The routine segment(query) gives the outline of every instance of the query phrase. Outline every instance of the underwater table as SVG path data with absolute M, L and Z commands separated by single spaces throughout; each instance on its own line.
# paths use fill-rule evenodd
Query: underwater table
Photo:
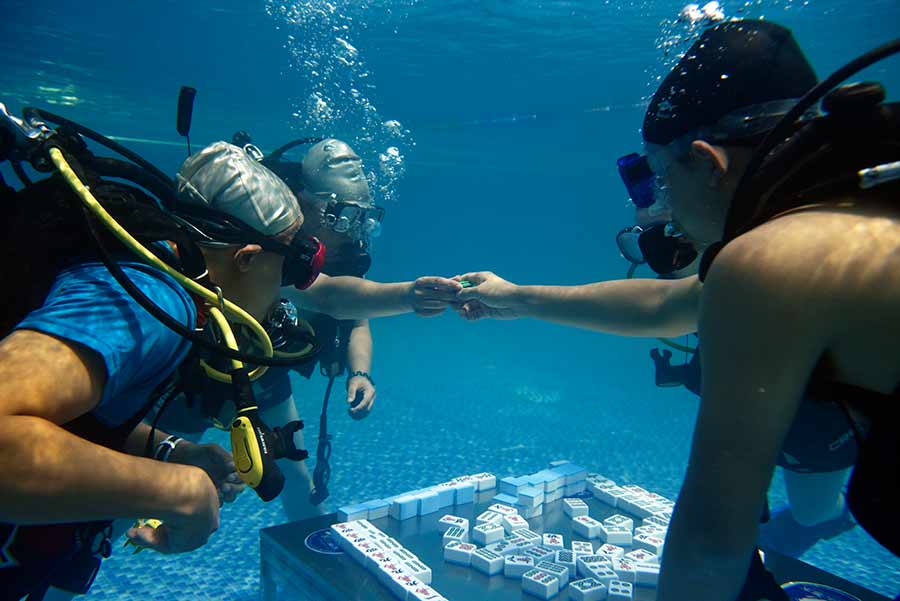
M 326 534 L 331 524 L 337 522 L 337 513 L 267 528 L 260 531 L 261 600 L 266 601 L 286 600 L 297 601 L 394 601 L 398 598 L 358 562 L 335 546 Z M 466 518 L 474 525 L 478 515 L 493 503 L 492 492 L 478 494 L 473 503 L 402 521 L 389 517 L 370 520 L 373 525 L 393 537 L 430 567 L 433 572 L 432 586 L 450 601 L 532 601 L 538 598 L 524 593 L 521 581 L 505 577 L 502 573 L 490 577 L 470 567 L 448 563 L 443 559 L 441 517 L 447 513 Z M 807 581 L 833 586 L 856 596 L 862 601 L 890 601 L 889 599 L 795 559 L 771 551 L 766 554 L 766 564 L 780 582 Z M 587 540 L 572 531 L 570 518 L 564 513 L 562 500 L 547 505 L 542 515 L 528 520 L 530 529 L 538 533 L 551 532 L 562 533 L 567 540 Z M 591 516 L 602 520 L 618 511 L 591 497 L 584 500 L 589 506 Z M 656 597 L 656 588 L 634 587 L 635 601 L 653 601 Z M 565 587 L 554 599 L 568 600 L 570 587 Z

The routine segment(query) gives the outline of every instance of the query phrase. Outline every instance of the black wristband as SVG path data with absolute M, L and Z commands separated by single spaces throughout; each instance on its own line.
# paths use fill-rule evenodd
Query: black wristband
M 366 378 L 374 388 L 376 385 L 374 381 L 371 377 L 369 373 L 362 371 L 355 371 L 350 373 L 347 380 L 347 386 L 349 386 L 349 380 L 357 376 Z

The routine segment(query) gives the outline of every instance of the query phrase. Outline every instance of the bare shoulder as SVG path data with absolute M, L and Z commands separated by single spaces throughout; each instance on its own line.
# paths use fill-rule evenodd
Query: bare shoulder
M 728 273 L 750 280 L 758 291 L 781 297 L 789 297 L 822 309 L 831 306 L 838 310 L 847 309 L 847 303 L 875 308 L 885 304 L 894 305 L 900 298 L 900 214 L 888 214 L 862 210 L 835 208 L 799 212 L 770 221 L 735 240 L 719 254 L 713 269 L 721 275 Z
M 780 336 L 782 341 L 803 339 L 829 353 L 835 363 L 836 375 L 843 382 L 885 392 L 892 391 L 900 380 L 900 362 L 894 349 L 900 334 L 900 322 L 895 318 L 900 303 L 900 217 L 883 212 L 835 209 L 800 212 L 774 220 L 735 240 L 722 251 L 711 269 L 704 288 L 702 303 L 730 323 L 743 319 L 745 336 Z

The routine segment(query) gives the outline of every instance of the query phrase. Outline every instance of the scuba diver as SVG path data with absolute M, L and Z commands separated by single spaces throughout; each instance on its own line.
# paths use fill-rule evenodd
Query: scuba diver
M 269 369 L 312 360 L 318 347 L 311 328 L 300 319 L 294 324 L 293 347 L 279 352 L 259 322 L 273 309 L 283 286 L 324 286 L 324 297 L 353 294 L 353 283 L 319 276 L 326 250 L 319 240 L 298 233 L 304 220 L 295 196 L 279 178 L 234 146 L 217 142 L 185 161 L 176 183 L 147 161 L 94 131 L 46 111 L 26 108 L 20 120 L 0 105 L 0 160 L 9 161 L 23 186 L 16 190 L 0 177 L 0 195 L 9 214 L 4 223 L 4 282 L 2 318 L 0 408 L 4 426 L 0 435 L 0 461 L 7 475 L 0 498 L 0 581 L 7 598 L 39 600 L 51 589 L 79 593 L 87 592 L 104 558 L 111 553 L 112 519 L 150 516 L 128 534 L 136 545 L 166 553 L 190 551 L 203 545 L 218 526 L 220 499 L 229 500 L 239 487 L 234 472 L 266 502 L 279 495 L 285 482 L 277 460 L 303 461 L 309 454 L 295 445 L 294 435 L 303 425 L 298 420 L 271 428 L 261 419 L 250 385 Z M 185 453 L 193 447 L 141 421 L 157 403 L 163 416 L 170 400 L 181 393 L 194 394 L 202 377 L 230 384 L 232 453 Z M 395 288 L 389 310 L 401 304 L 439 308 L 438 284 Z M 95 156 L 86 139 L 115 151 L 125 159 Z M 50 176 L 34 182 L 22 163 Z M 252 342 L 239 348 L 235 331 Z M 193 455 L 193 466 L 174 462 Z M 365 308 L 371 299 L 361 299 L 353 306 Z
M 316 290 L 286 290 L 263 324 L 277 348 L 290 347 L 297 332 L 298 316 L 312 326 L 319 341 L 319 351 L 315 360 L 287 368 L 272 368 L 254 384 L 255 397 L 265 421 L 275 423 L 292 422 L 300 418 L 289 375 L 292 370 L 309 379 L 317 366 L 328 380 L 321 409 L 319 437 L 315 466 L 312 476 L 304 463 L 281 460 L 279 464 L 285 476 L 285 487 L 280 499 L 288 518 L 293 521 L 321 514 L 323 501 L 329 496 L 331 437 L 328 431 L 327 413 L 334 381 L 349 371 L 347 382 L 348 414 L 356 420 L 367 416 L 375 400 L 375 385 L 371 375 L 372 345 L 371 333 L 366 319 L 336 319 L 327 313 L 307 310 L 310 305 L 338 314 L 362 310 L 342 305 L 354 299 L 346 294 L 333 299 L 330 307 L 320 302 L 311 305 L 310 295 L 315 297 Z M 232 138 L 247 154 L 291 184 L 305 218 L 300 230 L 300 235 L 316 237 L 329 249 L 321 272 L 333 276 L 349 276 L 360 284 L 371 263 L 369 252 L 373 239 L 379 235 L 384 210 L 373 205 L 361 160 L 346 143 L 333 139 L 321 140 L 310 148 L 301 164 L 280 158 L 284 149 L 294 147 L 289 144 L 265 157 L 246 132 L 238 132 Z M 231 410 L 227 387 L 207 380 L 205 389 L 193 401 L 186 396 L 177 396 L 160 420 L 160 428 L 195 441 L 211 426 L 228 422 L 227 412 Z M 438 314 L 447 306 L 445 302 L 415 300 L 385 312 L 385 303 L 394 288 L 403 294 L 403 285 L 366 283 L 373 300 L 366 311 L 377 311 L 382 315 L 413 311 L 426 315 Z M 419 278 L 419 283 L 436 281 L 452 289 L 457 283 L 441 278 Z M 304 446 L 303 433 L 299 431 L 293 436 L 297 446 Z M 317 140 L 301 139 L 300 144 Z
M 845 500 L 844 489 L 858 454 L 852 442 L 852 429 L 841 411 L 835 406 L 821 407 L 812 402 L 801 405 L 779 454 L 778 465 L 782 468 L 788 503 L 771 511 L 766 507 L 760 530 L 759 546 L 794 557 L 800 557 L 820 540 L 831 539 L 855 527 Z M 671 220 L 671 211 L 667 208 L 655 207 L 653 211 L 637 206 L 638 225 L 622 230 L 616 239 L 621 255 L 632 264 L 628 276 L 633 275 L 634 267 L 648 263 L 641 248 L 647 249 L 650 264 L 662 272 L 657 277 L 670 280 L 696 275 L 700 263 L 696 259 L 686 267 L 670 272 L 665 265 L 671 261 L 671 250 L 655 245 L 652 237 L 640 243 L 640 234 L 654 227 L 661 231 Z M 653 348 L 650 353 L 654 366 L 656 386 L 668 388 L 681 386 L 700 397 L 702 377 L 699 345 L 689 346 L 662 337 L 663 348 Z M 627 156 L 619 161 L 623 179 L 635 202 L 642 205 L 641 195 L 635 191 L 633 183 L 643 179 L 622 166 L 631 162 Z M 672 364 L 673 350 L 690 354 L 690 359 L 680 364 Z
M 705 600 L 786 599 L 763 568 L 755 549 L 766 493 L 776 463 L 786 468 L 786 481 L 803 482 L 804 499 L 788 484 L 792 505 L 820 511 L 815 520 L 839 531 L 848 525 L 847 511 L 877 541 L 900 556 L 900 533 L 893 513 L 900 504 L 900 450 L 895 429 L 900 412 L 900 358 L 892 346 L 899 332 L 893 315 L 900 299 L 900 226 L 897 215 L 900 172 L 900 106 L 886 102 L 883 88 L 875 82 L 836 87 L 863 68 L 900 50 L 900 40 L 879 47 L 819 83 L 789 31 L 771 22 L 743 20 L 716 26 L 704 32 L 658 88 L 644 118 L 643 135 L 647 154 L 623 157 L 618 166 L 635 205 L 671 215 L 664 224 L 631 230 L 634 238 L 619 247 L 666 277 L 687 268 L 702 254 L 698 275 L 674 279 L 612 281 L 574 287 L 516 286 L 486 271 L 457 276 L 473 285 L 460 292 L 461 314 L 468 319 L 531 317 L 620 335 L 676 337 L 699 331 L 703 370 L 701 403 L 688 469 L 667 536 L 659 590 L 659 601 L 693 599 L 701 589 Z M 677 382 L 688 373 L 666 373 L 670 356 L 658 353 L 662 383 Z M 842 490 L 848 470 L 852 472 L 845 500 Z

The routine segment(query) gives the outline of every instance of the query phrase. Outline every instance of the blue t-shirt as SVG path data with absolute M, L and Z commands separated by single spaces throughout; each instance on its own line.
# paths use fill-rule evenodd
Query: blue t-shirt
M 116 282 L 111 273 L 101 263 L 84 263 L 63 270 L 58 274 L 43 305 L 30 313 L 16 328 L 34 330 L 85 346 L 101 356 L 106 366 L 106 382 L 100 402 L 91 413 L 103 423 L 113 428 L 125 422 L 145 405 L 151 393 L 184 359 L 190 348 L 190 343 L 155 319 Z M 169 276 L 156 269 L 140 263 L 122 262 L 121 266 L 130 279 L 161 309 L 189 328 L 193 328 L 196 318 L 196 308 L 190 296 Z

